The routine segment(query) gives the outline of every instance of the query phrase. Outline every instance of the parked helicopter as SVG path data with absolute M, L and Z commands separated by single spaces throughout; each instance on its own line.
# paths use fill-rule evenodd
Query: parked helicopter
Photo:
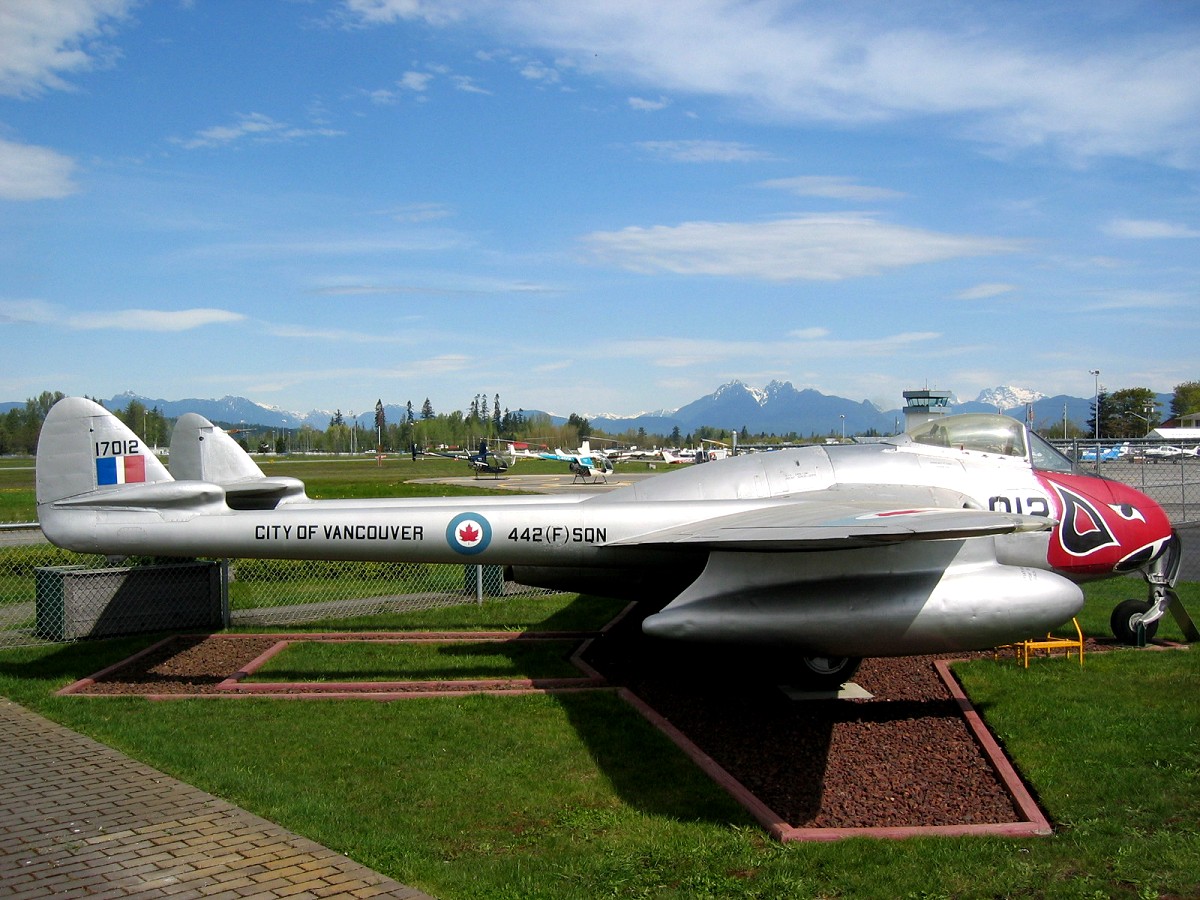
M 516 457 L 510 446 L 503 449 L 492 449 L 487 439 L 481 439 L 477 450 L 473 453 L 453 452 L 442 450 L 425 450 L 425 454 L 447 458 L 465 460 L 475 475 L 488 474 L 496 476 L 506 473 L 516 461 Z
M 574 474 L 574 481 L 582 480 L 594 482 L 598 480 L 607 482 L 607 475 L 614 471 L 613 462 L 601 451 L 592 451 L 589 441 L 585 440 L 578 451 L 574 453 L 566 452 L 559 448 L 552 452 L 542 452 L 537 455 L 543 459 L 568 462 L 570 471 Z

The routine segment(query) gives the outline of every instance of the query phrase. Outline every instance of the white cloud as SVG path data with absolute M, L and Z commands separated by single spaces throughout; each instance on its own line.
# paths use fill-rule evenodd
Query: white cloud
M 811 327 L 807 328 L 794 330 L 788 333 L 788 337 L 798 340 L 817 340 L 828 336 L 830 332 L 827 328 L 819 327 Z
M 891 189 L 859 184 L 850 178 L 841 176 L 799 176 L 788 178 L 770 180 L 759 183 L 761 187 L 784 190 L 799 196 L 805 196 L 865 202 L 877 200 L 892 200 L 906 197 L 905 193 Z
M 76 165 L 72 159 L 49 148 L 12 142 L 0 139 L 0 200 L 24 201 L 61 198 L 76 192 L 78 188 L 71 178 Z
M 198 308 L 174 311 L 143 309 L 130 309 L 94 312 L 68 313 L 56 305 L 39 300 L 18 300 L 14 301 L 0 301 L 0 324 L 62 325 L 75 330 L 108 330 L 166 332 L 180 332 L 213 324 L 226 324 L 244 321 L 246 317 L 242 314 L 226 310 L 210 308 Z
M 526 79 L 547 84 L 554 84 L 559 82 L 561 77 L 558 70 L 539 61 L 533 60 L 525 63 L 519 70 L 520 74 Z
M 113 50 L 102 43 L 106 25 L 123 17 L 131 4 L 129 0 L 5 0 L 0 5 L 0 95 L 27 97 L 37 95 L 45 89 L 69 89 L 70 85 L 61 76 L 66 73 L 79 72 L 105 62 Z
M 398 100 L 398 93 L 388 89 L 381 88 L 365 92 L 371 102 L 380 105 L 386 105 L 394 103 Z
M 1195 238 L 1200 237 L 1200 230 L 1179 224 L 1149 220 L 1115 219 L 1102 228 L 1105 233 L 1113 237 L 1135 239 L 1156 239 Z
M 314 136 L 328 137 L 339 136 L 344 132 L 327 128 L 297 128 L 260 113 L 242 114 L 234 124 L 213 126 L 201 130 L 191 139 L 173 138 L 172 142 L 186 149 L 208 148 L 228 145 L 246 139 L 264 142 L 283 142 Z
M 646 141 L 637 143 L 636 146 L 649 154 L 673 161 L 690 163 L 705 162 L 754 162 L 769 161 L 774 158 L 770 153 L 759 150 L 739 142 L 708 140 L 676 140 L 674 141 Z
M 473 93 L 490 96 L 492 92 L 476 84 L 473 78 L 469 76 L 459 75 L 451 75 L 450 78 L 455 87 L 462 92 Z
M 639 97 L 629 97 L 627 101 L 630 107 L 635 110 L 648 112 L 659 111 L 667 107 L 670 103 L 665 97 L 661 97 L 657 100 L 651 100 Z
M 961 300 L 981 300 L 1003 295 L 1017 290 L 1015 285 L 1003 283 L 981 283 L 958 293 L 955 298 Z
M 426 222 L 452 217 L 454 213 L 452 209 L 441 203 L 425 202 L 427 203 L 411 203 L 389 211 L 389 215 L 396 221 L 409 223 Z
M 244 321 L 246 317 L 242 314 L 220 309 L 203 308 L 173 311 L 140 309 L 131 309 L 70 315 L 65 318 L 65 324 L 69 327 L 80 330 L 101 330 L 108 329 L 128 331 L 181 332 L 213 324 L 226 324 Z
M 713 222 L 688 222 L 677 226 L 629 227 L 617 232 L 596 232 L 584 237 L 584 243 L 597 259 L 639 272 L 755 278 L 767 281 L 835 280 L 879 274 L 885 270 L 959 258 L 1017 252 L 1025 246 L 1018 240 L 946 234 L 884 223 L 864 214 L 812 215 L 761 223 Z
M 277 337 L 302 340 L 309 342 L 317 340 L 333 342 L 339 344 L 359 343 L 364 344 L 389 344 L 412 343 L 419 338 L 411 333 L 362 332 L 345 329 L 314 328 L 297 325 L 276 325 L 269 328 L 269 333 Z
M 181 258 L 220 259 L 240 259 L 333 256 L 367 256 L 376 254 L 441 252 L 463 248 L 469 243 L 465 237 L 451 230 L 429 227 L 392 234 L 374 233 L 360 236 L 347 233 L 342 235 L 286 238 L 253 242 L 236 242 L 199 245 L 178 254 Z
M 57 321 L 60 316 L 59 311 L 52 305 L 40 300 L 0 300 L 0 324 L 45 324 Z
M 459 18 L 460 14 L 453 3 L 442 0 L 345 0 L 345 7 L 353 17 L 369 24 L 388 24 L 406 20 L 422 20 L 434 24 L 445 24 Z
M 795 122 L 827 122 L 852 125 L 899 119 L 920 119 L 957 129 L 962 136 L 1010 150 L 1050 147 L 1066 157 L 1081 160 L 1100 155 L 1159 158 L 1180 166 L 1197 162 L 1200 131 L 1200 29 L 1185 11 L 1160 16 L 1166 25 L 1137 16 L 1136 6 L 1114 14 L 1080 5 L 1072 16 L 1035 16 L 1027 26 L 1003 6 L 959 5 L 952 16 L 927 17 L 925 6 L 866 3 L 836 6 L 836 16 L 823 4 L 710 0 L 673 4 L 613 0 L 600 4 L 558 0 L 487 0 L 424 3 L 413 0 L 348 0 L 348 9 L 363 23 L 380 23 L 419 18 L 437 25 L 467 19 L 505 39 L 540 47 L 572 62 L 578 70 L 674 96 L 688 95 L 718 99 L 743 116 Z
M 407 71 L 402 76 L 397 83 L 401 88 L 416 92 L 422 92 L 427 90 L 429 85 L 433 78 L 433 74 L 414 71 Z
M 1188 299 L 1175 293 L 1146 290 L 1114 290 L 1099 293 L 1095 301 L 1085 304 L 1081 309 L 1088 311 L 1146 310 L 1170 309 L 1181 306 Z

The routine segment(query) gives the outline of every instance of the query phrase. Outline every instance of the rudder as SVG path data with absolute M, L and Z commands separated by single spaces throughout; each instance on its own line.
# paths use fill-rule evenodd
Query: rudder
M 103 406 L 85 398 L 69 397 L 61 400 L 52 407 L 43 423 L 38 443 L 36 463 L 36 497 L 39 508 L 47 504 L 101 490 L 119 490 L 122 485 L 173 481 L 168 471 L 143 441 Z

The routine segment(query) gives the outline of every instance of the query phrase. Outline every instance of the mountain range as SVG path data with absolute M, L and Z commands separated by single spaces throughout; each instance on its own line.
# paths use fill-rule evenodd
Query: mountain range
M 844 434 L 892 433 L 904 426 L 903 407 L 885 410 L 867 401 L 856 401 L 808 389 L 798 390 L 789 382 L 772 381 L 764 388 L 751 387 L 736 379 L 678 409 L 662 410 L 630 417 L 602 414 L 586 416 L 593 427 L 613 435 L 640 428 L 649 434 L 669 435 L 677 427 L 685 436 L 703 426 L 752 434 L 796 435 L 803 437 L 834 435 Z M 291 412 L 230 395 L 218 400 L 193 398 L 181 400 L 152 399 L 127 391 L 103 402 L 107 408 L 120 411 L 135 401 L 172 419 L 191 411 L 226 426 L 244 425 L 270 429 L 296 429 L 306 425 L 323 431 L 334 415 L 332 411 Z M 1049 398 L 1033 390 L 1003 386 L 981 392 L 975 400 L 964 402 L 952 397 L 950 412 L 1001 412 L 1023 419 L 1029 404 L 1035 425 L 1052 427 L 1065 419 L 1081 426 L 1090 418 L 1092 399 L 1060 395 Z M 406 411 L 402 405 L 384 405 L 387 422 L 400 422 Z M 362 426 L 373 427 L 374 408 L 355 415 Z M 24 402 L 0 403 L 0 413 L 25 406 Z M 1171 394 L 1158 394 L 1164 409 L 1170 409 Z M 566 417 L 548 414 L 555 424 L 566 422 Z M 535 410 L 523 410 L 527 416 L 541 414 Z
M 804 437 L 842 434 L 843 424 L 845 434 L 890 434 L 905 427 L 903 406 L 885 410 L 868 401 L 857 401 L 808 389 L 798 390 L 789 382 L 772 381 L 764 388 L 755 388 L 735 380 L 674 411 L 630 418 L 599 416 L 590 419 L 592 425 L 611 433 L 620 433 L 628 429 L 644 428 L 649 433 L 669 434 L 676 424 L 684 434 L 704 425 L 734 431 L 785 435 L 791 433 Z M 1092 399 L 1063 396 L 1049 397 L 1035 391 L 1005 386 L 983 391 L 975 400 L 965 402 L 952 397 L 950 411 L 956 413 L 999 411 L 1023 419 L 1028 405 L 1032 405 L 1034 424 L 1060 423 L 1065 415 L 1067 419 L 1081 425 L 1090 418 Z

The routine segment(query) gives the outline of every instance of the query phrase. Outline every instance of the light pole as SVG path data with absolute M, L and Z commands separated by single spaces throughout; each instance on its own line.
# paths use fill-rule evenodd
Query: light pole
M 845 440 L 845 414 L 840 415 L 841 423 L 841 439 L 843 443 Z
M 1093 375 L 1095 379 L 1095 396 L 1094 419 L 1094 436 L 1097 441 L 1099 437 L 1100 414 L 1099 385 L 1099 381 L 1100 369 L 1089 370 L 1089 374 Z

